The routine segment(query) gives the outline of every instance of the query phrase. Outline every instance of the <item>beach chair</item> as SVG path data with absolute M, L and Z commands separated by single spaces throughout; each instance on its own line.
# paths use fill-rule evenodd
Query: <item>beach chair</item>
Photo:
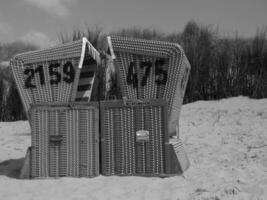
M 63 44 L 58 46 L 40 50 L 28 52 L 16 55 L 10 62 L 11 69 L 28 118 L 29 116 L 30 105 L 34 104 L 54 102 L 60 102 L 64 103 L 72 101 L 90 101 L 96 75 L 97 67 L 101 64 L 99 52 L 92 46 L 85 37 L 80 40 Z
M 95 102 L 85 103 L 87 102 L 75 102 L 73 103 L 50 103 L 33 105 L 30 112 L 32 122 L 31 135 L 32 135 L 31 144 L 30 174 L 31 178 L 54 177 L 94 177 L 99 175 L 99 115 L 98 111 L 99 103 Z
M 161 98 L 166 100 L 168 104 L 169 128 L 169 136 L 176 135 L 176 131 L 178 127 L 179 118 L 181 107 L 185 92 L 190 70 L 190 65 L 181 46 L 175 43 L 130 38 L 115 36 L 108 36 L 107 39 L 108 49 L 114 59 L 114 62 L 118 76 L 119 84 L 123 96 L 129 99 L 148 99 Z
M 117 175 L 124 176 L 128 175 L 147 176 L 154 176 L 165 177 L 182 173 L 179 163 L 181 155 L 185 158 L 187 158 L 185 152 L 181 152 L 181 150 L 176 148 L 179 153 L 179 157 L 176 157 L 177 153 L 174 148 L 173 144 L 169 143 L 169 139 L 167 121 L 167 101 L 160 99 L 151 99 L 149 100 L 118 100 L 100 101 L 101 118 L 101 153 L 102 151 L 101 166 L 102 174 L 107 176 L 112 175 Z

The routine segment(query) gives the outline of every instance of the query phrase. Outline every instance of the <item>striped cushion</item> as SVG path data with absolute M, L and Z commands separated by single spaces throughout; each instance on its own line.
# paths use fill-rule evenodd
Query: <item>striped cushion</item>
M 90 101 L 91 96 L 95 80 L 96 75 L 97 65 L 96 61 L 92 59 L 89 59 L 84 61 L 83 66 L 80 73 L 80 77 L 79 79 L 76 97 L 75 101 Z

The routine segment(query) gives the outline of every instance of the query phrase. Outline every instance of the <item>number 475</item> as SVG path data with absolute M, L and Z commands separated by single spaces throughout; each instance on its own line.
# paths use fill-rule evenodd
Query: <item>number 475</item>
M 155 80 L 156 84 L 161 85 L 161 84 L 165 85 L 167 81 L 167 70 L 164 70 L 163 65 L 164 67 L 165 61 L 164 59 L 157 59 L 154 64 L 155 68 Z M 135 62 L 130 62 L 127 75 L 127 84 L 129 85 L 133 85 L 133 86 L 135 89 L 138 85 L 138 81 L 137 66 Z M 152 69 L 153 62 L 149 61 L 141 61 L 140 64 L 140 68 L 145 70 L 143 77 L 138 77 L 141 78 L 141 86 L 145 86 L 147 84 L 147 80 L 151 72 L 151 67 Z

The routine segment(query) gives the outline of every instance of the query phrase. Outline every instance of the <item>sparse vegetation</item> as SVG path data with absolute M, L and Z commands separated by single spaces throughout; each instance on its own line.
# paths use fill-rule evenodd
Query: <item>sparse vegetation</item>
M 177 33 L 165 34 L 155 30 L 149 29 L 144 29 L 136 27 L 128 29 L 123 29 L 117 32 L 109 33 L 117 35 L 154 40 L 159 40 L 179 43 L 184 49 L 192 67 L 186 93 L 184 102 L 186 103 L 198 100 L 206 100 L 217 99 L 241 95 L 248 96 L 252 98 L 267 98 L 267 28 L 258 30 L 253 38 L 241 38 L 237 34 L 235 38 L 229 38 L 221 37 L 218 32 L 211 27 L 200 25 L 191 20 L 185 27 L 183 32 Z M 3 70 L 0 71 L 0 109 L 1 113 L 0 120 L 17 120 L 23 118 L 21 106 L 14 84 L 4 76 Z M 59 35 L 60 40 L 64 43 L 72 40 L 76 40 L 86 36 L 93 45 L 100 51 L 104 50 L 104 38 L 107 34 L 102 32 L 101 28 L 97 27 L 85 30 L 74 30 L 71 36 L 64 34 Z M 16 43 L 8 45 L 0 45 L 0 61 L 7 60 L 16 53 L 35 49 L 31 46 L 24 46 Z M 5 82 L 9 82 L 11 88 L 5 97 Z M 118 87 L 112 90 L 118 92 Z
M 29 51 L 37 49 L 37 47 L 33 45 L 22 43 L 24 42 L 12 42 L 14 43 L 6 44 L 0 43 L 0 121 L 13 121 L 18 120 L 25 119 L 25 116 L 23 110 L 21 101 L 12 76 L 11 71 L 8 67 L 8 62 L 14 55 L 22 52 Z

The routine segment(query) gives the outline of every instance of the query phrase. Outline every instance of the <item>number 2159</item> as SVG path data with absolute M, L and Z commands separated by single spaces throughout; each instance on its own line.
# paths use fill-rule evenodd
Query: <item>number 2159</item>
M 62 79 L 61 73 L 58 72 L 57 68 L 58 68 L 62 65 L 59 63 L 51 63 L 49 66 L 49 78 L 50 78 L 49 82 L 51 85 L 60 83 L 62 80 L 66 82 L 66 83 L 70 83 L 74 81 L 75 75 L 75 71 L 73 66 L 71 62 L 66 62 L 63 66 L 63 71 L 64 75 Z M 24 74 L 26 75 L 25 83 L 25 87 L 28 88 L 36 88 L 36 84 L 35 86 L 32 82 L 32 78 L 33 80 L 36 74 L 38 74 L 39 75 L 40 85 L 44 85 L 45 83 L 45 78 L 43 65 L 39 65 L 38 67 L 34 69 L 32 68 L 27 68 L 24 70 Z

